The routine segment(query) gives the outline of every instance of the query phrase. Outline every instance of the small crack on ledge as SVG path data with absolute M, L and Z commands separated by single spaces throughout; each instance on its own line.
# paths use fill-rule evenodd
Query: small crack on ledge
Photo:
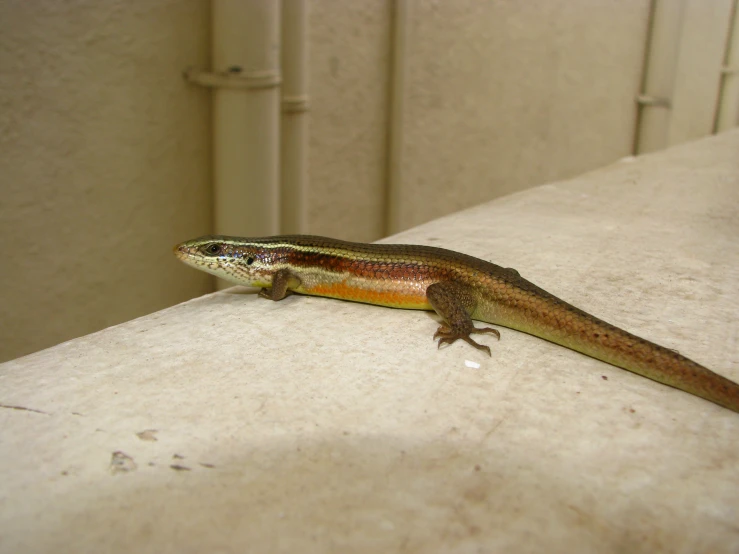
M 0 404 L 0 408 L 13 409 L 13 410 L 26 411 L 37 413 L 45 415 L 51 415 L 47 412 L 42 411 L 36 409 L 19 406 L 12 405 Z

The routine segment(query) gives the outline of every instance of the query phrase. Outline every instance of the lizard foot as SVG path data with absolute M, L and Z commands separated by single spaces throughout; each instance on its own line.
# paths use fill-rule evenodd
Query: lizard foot
M 500 333 L 495 329 L 490 327 L 466 329 L 460 330 L 452 328 L 446 325 L 441 325 L 434 334 L 433 339 L 438 339 L 438 349 L 443 344 L 451 344 L 460 338 L 477 349 L 487 352 L 490 356 L 492 355 L 489 347 L 478 343 L 469 336 L 472 334 L 493 334 L 499 341 Z

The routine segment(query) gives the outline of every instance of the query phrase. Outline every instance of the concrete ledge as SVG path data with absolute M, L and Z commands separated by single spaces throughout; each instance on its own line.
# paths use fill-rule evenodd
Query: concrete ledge
M 501 328 L 501 342 L 482 338 L 493 347 L 492 359 L 460 342 L 438 352 L 431 337 L 437 325 L 432 315 L 301 296 L 272 304 L 239 287 L 202 297 L 161 312 L 0 365 L 0 551 L 5 552 L 387 552 L 396 551 L 451 552 L 735 552 L 739 550 L 739 414 L 532 337 Z M 680 352 L 739 382 L 739 347 L 736 316 L 739 308 L 739 130 L 645 157 L 625 161 L 572 180 L 546 185 L 426 224 L 387 240 L 445 246 L 518 269 L 528 279 L 597 316 Z

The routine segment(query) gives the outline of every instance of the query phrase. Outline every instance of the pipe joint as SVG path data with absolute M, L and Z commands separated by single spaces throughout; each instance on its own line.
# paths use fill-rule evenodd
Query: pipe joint
M 669 98 L 660 97 L 649 95 L 638 95 L 636 98 L 636 103 L 642 106 L 671 108 L 671 102 Z
M 302 95 L 300 96 L 283 96 L 282 101 L 282 109 L 283 113 L 303 113 L 309 111 L 309 99 L 307 95 Z
M 186 80 L 192 83 L 207 87 L 218 88 L 241 89 L 267 89 L 279 87 L 282 81 L 281 74 L 277 71 L 262 71 L 244 72 L 239 66 L 233 66 L 226 71 L 215 73 L 202 71 L 198 71 L 193 68 L 188 68 L 183 75 Z

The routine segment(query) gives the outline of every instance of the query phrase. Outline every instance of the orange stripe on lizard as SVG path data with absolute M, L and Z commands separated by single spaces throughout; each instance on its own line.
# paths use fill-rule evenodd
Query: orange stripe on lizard
M 430 309 L 430 305 L 424 293 L 412 294 L 398 290 L 394 291 L 381 291 L 347 285 L 346 283 L 341 282 L 339 283 L 323 284 L 314 286 L 310 288 L 303 287 L 304 291 L 309 294 L 381 305 L 401 308 L 414 309 Z

